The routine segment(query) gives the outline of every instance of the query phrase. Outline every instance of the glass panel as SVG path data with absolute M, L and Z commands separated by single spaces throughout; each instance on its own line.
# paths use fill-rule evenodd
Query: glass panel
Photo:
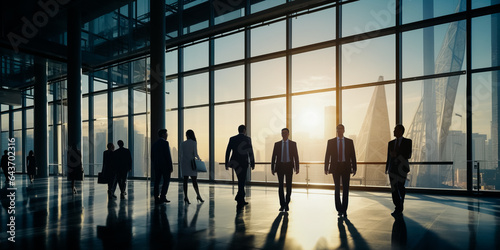
M 286 62 L 285 58 L 279 58 L 277 59 L 270 60 L 254 63 L 251 66 L 251 95 L 253 98 L 256 97 L 268 96 L 272 95 L 285 94 L 286 88 Z
M 289 138 L 297 142 L 299 157 L 300 162 L 324 161 L 326 147 L 328 139 L 332 138 L 331 131 L 335 131 L 336 111 L 335 107 L 336 103 L 336 99 L 335 92 L 331 92 L 294 96 L 292 98 L 292 125 Z
M 208 66 L 209 61 L 208 58 L 209 47 L 208 46 L 208 42 L 203 42 L 201 43 L 195 44 L 184 48 L 184 70 L 187 71 Z
M 342 122 L 345 127 L 345 136 L 349 138 L 353 139 L 358 162 L 377 162 L 382 163 L 382 168 L 378 165 L 359 165 L 357 173 L 355 177 L 359 185 L 368 185 L 385 186 L 387 183 L 387 176 L 385 173 L 385 162 L 387 158 L 387 144 L 392 138 L 392 132 L 395 125 L 395 84 L 346 90 L 342 92 Z M 334 125 L 329 132 L 336 137 L 336 130 Z
M 114 117 L 128 114 L 128 91 L 129 90 L 126 89 L 122 90 L 113 92 L 113 115 Z
M 451 14 L 467 10 L 466 9 L 466 0 L 436 0 L 432 1 L 424 0 L 402 0 L 402 10 L 403 24 L 437 17 Z M 473 3 L 477 1 L 474 0 Z
M 13 112 L 14 120 L 14 130 L 22 129 L 22 112 L 20 111 L 15 111 L 17 112 Z
M 94 121 L 94 148 L 95 158 L 94 162 L 96 168 L 102 168 L 102 163 L 103 161 L 102 157 L 103 152 L 107 149 L 108 139 L 108 130 L 107 132 L 108 126 L 107 119 L 96 119 L 96 121 Z M 115 145 L 115 149 L 118 148 L 116 142 L 110 142 Z
M 89 98 L 87 97 L 82 97 L 81 108 L 82 108 L 81 111 L 82 121 L 88 120 L 89 118 L 89 110 L 88 106 Z
M 1 131 L 9 131 L 9 114 L 7 113 L 1 115 Z
M 24 155 L 22 151 L 22 144 L 23 146 L 22 139 L 22 131 L 20 130 L 16 131 L 14 131 L 13 136 L 14 134 L 15 142 L 15 158 L 14 162 L 15 164 L 16 172 L 19 173 L 23 172 L 24 169 L 23 164 L 23 157 Z M 13 151 L 8 151 L 11 152 Z
M 489 6 L 493 4 L 499 4 L 499 2 L 498 1 L 494 2 L 493 0 L 471 0 L 472 9 L 484 7 Z
M 214 41 L 215 47 L 215 63 L 218 64 L 238 60 L 244 58 L 244 32 L 241 32 L 234 34 L 215 39 Z
M 84 74 L 81 75 L 82 90 L 82 94 L 86 94 L 89 93 L 89 79 L 88 75 Z
M 166 112 L 166 127 L 168 134 L 168 138 L 167 138 L 170 147 L 172 160 L 174 165 L 174 170 L 171 177 L 176 178 L 178 175 L 178 166 L 177 168 L 178 160 L 178 147 L 179 143 L 178 132 L 178 112 L 176 111 L 170 111 Z
M 274 23 L 264 26 L 252 29 L 251 32 L 251 56 L 255 56 L 284 50 L 286 49 L 286 25 L 285 21 L 279 21 L 281 22 Z
M 2 104 L 0 105 L 2 113 L 4 111 L 5 111 L 9 110 L 9 105 Z
M 209 94 L 208 85 L 208 73 L 204 73 L 186 77 L 185 76 L 184 83 L 184 105 L 187 106 L 199 105 L 204 104 L 208 104 L 208 92 Z
M 208 107 L 204 107 L 200 108 L 190 109 L 185 109 L 184 114 L 185 115 L 184 124 L 185 129 L 183 130 L 183 136 L 189 128 L 194 131 L 197 141 L 197 147 L 199 157 L 205 162 L 206 166 L 208 166 L 210 161 L 209 156 L 209 121 L 208 116 L 209 112 Z M 208 171 L 204 173 L 198 173 L 198 179 L 208 179 L 209 177 Z M 185 136 L 182 137 L 182 141 L 186 140 Z
M 99 120 L 101 119 L 106 120 L 108 115 L 107 112 L 107 94 L 102 94 L 94 96 L 94 119 Z
M 335 48 L 332 47 L 305 53 L 298 54 L 292 56 L 292 92 L 307 91 L 335 87 L 336 82 L 335 67 Z
M 133 159 L 134 163 L 133 176 L 138 177 L 146 177 L 151 176 L 150 170 L 150 166 L 148 165 L 148 161 L 150 157 L 149 135 L 147 135 L 147 128 L 146 115 L 138 115 L 133 117 L 134 121 L 134 146 Z
M 219 105 L 215 106 L 215 153 L 215 180 L 232 180 L 231 171 L 224 170 L 226 169 L 224 164 L 225 160 L 225 154 L 228 142 L 230 137 L 239 134 L 237 129 L 239 125 L 244 124 L 244 103 L 233 103 L 235 104 Z
M 1 132 L 0 134 L 0 138 L 2 143 L 0 143 L 0 154 L 3 155 L 4 155 L 4 150 L 7 150 L 8 146 L 9 132 Z
M 124 143 L 124 147 L 129 149 L 128 142 L 128 120 L 127 116 L 122 118 L 117 118 L 113 119 L 113 141 L 115 144 L 115 149 L 118 149 L 117 141 L 121 139 Z
M 404 136 L 413 140 L 413 150 L 410 162 L 433 162 L 453 161 L 452 169 L 446 170 L 447 175 L 443 177 L 443 168 L 449 168 L 451 164 L 431 165 L 410 165 L 409 186 L 432 188 L 464 188 L 466 184 L 459 181 L 454 177 L 466 169 L 466 113 L 465 76 L 453 76 L 455 77 L 439 78 L 422 81 L 408 82 L 403 84 L 403 124 L 406 128 Z
M 499 136 L 499 115 L 498 102 L 500 98 L 500 71 L 480 73 L 472 75 L 472 98 L 473 122 L 472 126 L 473 138 L 473 160 L 478 161 L 481 175 L 481 179 L 480 190 L 500 190 L 500 171 L 499 164 L 500 152 L 498 144 Z M 474 180 L 473 186 L 477 186 L 477 180 Z
M 26 109 L 26 128 L 34 128 L 34 109 L 32 108 L 30 109 Z
M 441 73 L 445 73 L 465 70 L 465 21 L 460 21 L 426 28 L 403 33 L 403 77 L 409 77 Z
M 254 152 L 256 162 L 270 162 L 274 142 L 281 140 L 281 129 L 286 126 L 286 98 L 276 98 L 267 100 L 253 101 L 251 103 L 251 115 L 252 119 L 251 124 L 251 131 L 247 131 L 247 134 L 251 136 Z
M 342 5 L 342 36 L 344 37 L 363 33 L 381 29 L 391 27 L 395 25 L 395 0 L 372 0 L 368 1 L 357 1 Z
M 271 8 L 285 3 L 287 1 L 283 0 L 251 0 L 251 13 L 254 13 Z
M 90 174 L 91 170 L 89 169 L 94 168 L 93 174 L 97 177 L 97 173 L 102 171 L 102 166 L 96 166 L 92 164 L 93 165 L 88 164 L 94 162 L 89 159 L 89 147 L 90 143 L 89 138 L 89 131 L 88 127 L 89 127 L 88 122 L 82 122 L 82 162 L 84 169 L 84 174 Z M 95 158 L 96 158 L 101 156 L 100 152 L 95 152 Z
M 178 72 L 178 50 L 174 50 L 166 53 L 166 60 L 165 58 L 166 66 L 166 75 L 177 74 Z
M 492 15 L 484 16 L 472 19 L 472 31 L 471 35 L 472 53 L 472 68 L 476 68 L 491 67 L 500 66 L 499 34 L 498 29 L 500 25 L 500 14 L 496 14 Z
M 215 78 L 215 102 L 220 102 L 244 99 L 244 66 L 239 66 L 220 70 L 214 72 Z
M 178 81 L 177 79 L 173 79 L 171 80 L 167 80 L 166 83 L 166 108 L 169 109 L 173 109 L 178 107 Z
M 212 3 L 215 11 L 215 25 L 242 17 L 244 16 L 245 12 L 245 7 L 246 1 L 215 1 Z
M 134 105 L 134 114 L 146 112 L 146 106 L 147 104 L 149 108 L 149 101 L 143 89 L 142 88 L 140 89 L 136 89 L 133 91 L 134 95 L 133 99 Z
M 342 85 L 344 86 L 362 83 L 368 83 L 375 82 L 382 76 L 384 80 L 388 80 L 395 79 L 395 40 L 394 36 L 385 36 L 377 38 L 348 44 L 342 46 L 342 59 L 343 65 L 342 70 Z
M 336 13 L 335 8 L 328 8 L 330 9 L 323 10 L 309 14 L 301 15 L 295 18 L 292 18 L 292 47 L 298 47 L 315 43 L 317 43 L 335 39 L 336 36 L 335 31 L 335 27 Z
M 34 129 L 28 129 L 26 130 L 25 147 L 25 153 L 22 155 L 17 155 L 16 158 L 19 157 L 24 157 L 25 162 L 25 166 L 23 166 L 23 171 L 27 173 L 27 163 L 26 159 L 28 155 L 29 157 L 29 153 L 32 149 L 33 151 L 35 150 L 34 145 Z
M 106 90 L 107 88 L 107 80 L 103 79 L 100 79 L 96 77 L 94 79 L 93 85 L 94 83 L 94 92 L 100 91 L 102 90 Z M 107 72 L 103 72 L 106 74 L 107 76 Z

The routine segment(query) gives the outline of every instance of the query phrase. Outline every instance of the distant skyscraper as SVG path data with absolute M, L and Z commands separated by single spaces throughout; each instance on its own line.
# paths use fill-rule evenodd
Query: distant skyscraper
M 455 101 L 459 80 L 459 76 L 450 76 L 424 81 L 424 92 L 418 108 L 408 129 L 406 135 L 413 140 L 413 148 L 412 161 L 439 161 L 444 160 L 444 152 L 452 120 Z M 450 23 L 438 56 L 435 62 L 433 56 L 428 56 L 424 56 L 425 74 L 437 74 L 457 71 L 461 70 L 465 54 L 466 22 L 464 21 Z M 426 187 L 436 187 L 440 185 L 433 179 L 438 177 L 439 168 L 430 166 L 415 166 L 412 170 L 411 185 Z M 433 40 L 433 27 L 424 29 L 424 53 L 430 52 L 433 55 L 434 47 Z M 456 12 L 464 11 L 466 7 L 466 1 L 459 1 Z M 434 67 L 434 72 L 428 72 L 428 66 Z M 424 15 L 430 10 L 424 9 Z

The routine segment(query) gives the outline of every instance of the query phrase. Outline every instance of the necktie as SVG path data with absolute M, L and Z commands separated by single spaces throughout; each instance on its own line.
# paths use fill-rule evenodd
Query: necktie
M 343 162 L 343 139 L 340 139 L 339 143 L 338 158 L 339 162 Z

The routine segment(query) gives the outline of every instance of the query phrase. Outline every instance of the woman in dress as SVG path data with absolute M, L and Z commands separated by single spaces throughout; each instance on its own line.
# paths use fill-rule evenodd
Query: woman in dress
M 184 178 L 183 182 L 184 200 L 185 204 L 190 204 L 188 197 L 187 183 L 190 176 L 192 181 L 194 189 L 197 195 L 197 201 L 204 202 L 200 195 L 198 187 L 197 178 L 197 172 L 192 166 L 192 162 L 194 158 L 200 160 L 197 151 L 197 144 L 195 135 L 192 130 L 187 130 L 186 134 L 187 140 L 181 143 L 180 148 L 180 164 L 181 172 Z
M 29 157 L 28 155 L 26 159 L 27 161 L 27 173 L 30 179 L 30 182 L 33 183 L 34 179 L 35 174 L 36 176 L 36 162 L 33 150 L 30 150 L 29 153 Z

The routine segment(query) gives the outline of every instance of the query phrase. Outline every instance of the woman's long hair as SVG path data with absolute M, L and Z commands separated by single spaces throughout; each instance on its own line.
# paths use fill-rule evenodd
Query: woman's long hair
M 196 138 L 193 130 L 190 129 L 186 131 L 186 135 L 187 139 L 192 139 L 190 140 L 196 141 Z

